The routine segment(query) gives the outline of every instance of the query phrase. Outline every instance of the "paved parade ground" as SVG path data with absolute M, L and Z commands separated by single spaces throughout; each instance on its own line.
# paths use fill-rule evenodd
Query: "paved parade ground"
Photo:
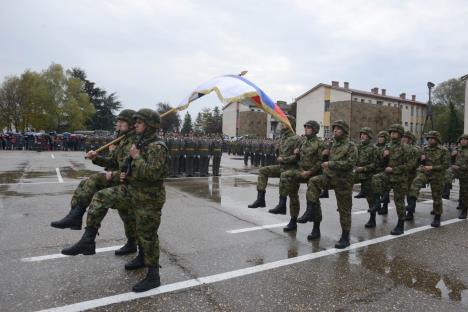
M 145 275 L 145 270 L 126 272 L 123 265 L 134 256 L 117 257 L 113 251 L 125 243 L 123 226 L 116 211 L 110 209 L 96 239 L 98 252 L 95 256 L 64 257 L 59 253 L 62 248 L 79 240 L 83 231 L 63 230 L 50 227 L 50 222 L 61 218 L 68 212 L 72 193 L 81 179 L 100 169 L 84 159 L 81 152 L 42 152 L 0 151 L 0 311 L 78 311 L 90 309 L 94 311 L 436 311 L 468 311 L 468 222 L 457 218 L 458 183 L 452 191 L 451 200 L 445 200 L 441 228 L 430 228 L 432 203 L 427 188 L 416 208 L 415 220 L 406 224 L 405 235 L 396 237 L 389 235 L 397 220 L 395 208 L 391 208 L 388 216 L 378 216 L 376 229 L 364 229 L 368 218 L 366 199 L 354 199 L 350 248 L 339 250 L 333 248 L 341 233 L 334 192 L 330 190 L 330 198 L 321 200 L 323 209 L 322 239 L 308 243 L 307 238 L 313 224 L 299 224 L 297 233 L 284 233 L 282 228 L 289 220 L 289 216 L 268 214 L 267 210 L 278 202 L 278 179 L 270 179 L 267 191 L 267 208 L 250 209 L 246 207 L 256 198 L 256 169 L 244 166 L 240 158 L 224 154 L 221 166 L 221 177 L 167 179 L 166 186 L 167 195 L 159 235 L 161 251 L 161 287 L 144 293 L 133 293 L 130 288 Z M 301 215 L 305 207 L 306 185 L 301 185 Z

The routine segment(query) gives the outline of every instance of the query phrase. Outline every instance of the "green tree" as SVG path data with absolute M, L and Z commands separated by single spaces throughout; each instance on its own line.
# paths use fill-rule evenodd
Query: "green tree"
M 179 112 L 173 112 L 161 118 L 161 123 L 160 127 L 163 132 L 170 132 L 176 130 L 178 131 L 180 127 L 181 121 L 180 117 L 178 113 Z M 173 109 L 173 107 L 168 104 L 169 103 L 159 102 L 157 105 L 157 111 L 160 115 Z
M 186 134 L 191 132 L 192 131 L 193 131 L 191 115 L 187 112 L 184 117 L 184 120 L 183 125 L 181 131 L 181 133 Z
M 463 133 L 463 120 L 465 87 L 463 82 L 458 79 L 450 79 L 439 84 L 434 90 L 433 102 L 434 102 L 433 112 L 434 124 L 434 128 L 441 133 L 442 138 L 444 142 L 455 142 L 458 137 Z
M 85 71 L 79 68 L 73 68 L 70 73 L 71 73 L 72 77 L 76 78 L 82 81 L 83 85 L 82 86 L 83 91 L 88 95 L 90 101 L 93 105 L 96 113 L 87 121 L 88 127 L 95 130 L 99 129 L 108 130 L 113 130 L 115 122 L 116 116 L 115 114 L 122 106 L 118 98 L 116 93 L 112 93 L 108 96 L 106 91 L 97 87 L 95 83 L 87 79 Z
M 8 131 L 12 131 L 12 126 L 16 127 L 20 125 L 19 124 L 21 115 L 20 111 L 21 107 L 20 105 L 21 101 L 20 88 L 20 79 L 16 76 L 10 76 L 5 79 L 0 89 L 0 128 L 2 129 L 6 128 Z

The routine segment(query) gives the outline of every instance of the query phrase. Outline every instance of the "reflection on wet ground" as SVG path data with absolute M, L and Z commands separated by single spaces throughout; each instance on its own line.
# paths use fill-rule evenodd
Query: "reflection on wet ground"
M 184 193 L 186 193 L 199 198 L 207 199 L 214 202 L 221 203 L 221 194 L 220 190 L 221 178 L 219 177 L 211 177 L 206 179 L 182 179 L 170 180 L 166 182 L 166 185 L 177 188 L 179 190 Z
M 8 190 L 8 186 L 0 186 L 0 195 L 3 196 L 17 196 L 25 198 L 39 196 L 53 196 L 66 195 L 73 194 L 74 191 L 72 190 L 63 191 L 59 192 L 38 192 L 40 193 L 27 192 L 23 191 L 19 192 L 12 190 Z
M 0 175 L 0 184 L 15 183 L 17 183 L 21 178 L 23 174 L 24 169 L 26 168 L 28 164 L 27 162 L 22 162 L 24 163 L 19 164 L 17 168 L 13 171 L 9 171 L 1 172 Z
M 86 178 L 96 173 L 98 173 L 97 172 L 93 170 L 83 169 L 75 169 L 78 167 L 72 168 L 74 167 L 61 167 L 60 170 L 62 177 L 72 179 L 81 179 Z
M 453 276 L 445 274 L 442 275 L 432 271 L 422 264 L 411 261 L 401 256 L 390 256 L 386 254 L 386 250 L 381 246 L 376 245 L 367 248 L 352 251 L 346 254 L 348 263 L 355 264 L 360 264 L 367 269 L 373 272 L 387 276 L 396 284 L 415 289 L 433 296 L 459 302 L 468 306 L 468 293 L 467 288 L 462 281 Z

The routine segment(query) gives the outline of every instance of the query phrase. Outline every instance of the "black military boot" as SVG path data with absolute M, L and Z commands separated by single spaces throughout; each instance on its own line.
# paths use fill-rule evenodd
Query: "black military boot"
M 73 230 L 81 230 L 82 228 L 82 218 L 87 208 L 83 208 L 79 206 L 74 206 L 76 207 L 72 207 L 70 211 L 65 217 L 58 221 L 55 221 L 51 222 L 51 226 L 57 228 L 64 229 L 69 228 Z
M 149 266 L 148 269 L 146 277 L 142 280 L 133 286 L 132 290 L 135 292 L 142 292 L 147 291 L 154 288 L 159 287 L 161 283 L 160 284 L 159 267 L 157 266 Z
M 343 230 L 342 229 L 342 234 L 340 239 L 338 243 L 336 245 L 335 243 L 335 248 L 339 249 L 343 249 L 349 246 L 350 246 L 349 236 L 350 232 L 351 231 Z
M 399 219 L 397 224 L 396 226 L 391 232 L 392 235 L 400 235 L 404 233 L 404 221 L 403 219 Z
M 376 212 L 370 212 L 370 217 L 369 221 L 365 224 L 365 228 L 375 228 L 376 226 Z
M 405 218 L 405 221 L 410 221 L 414 220 L 414 215 L 416 204 L 416 198 L 412 197 L 408 197 L 407 200 L 408 204 L 406 209 L 407 211 Z
M 285 232 L 296 231 L 297 229 L 297 217 L 291 217 L 290 221 L 283 230 Z
M 435 214 L 434 217 L 433 222 L 431 224 L 432 227 L 440 227 L 440 223 L 441 215 L 439 215 Z
M 320 222 L 314 222 L 313 228 L 311 234 L 310 233 L 307 237 L 308 240 L 312 240 L 319 239 L 321 237 L 320 228 Z
M 297 223 L 306 223 L 309 221 L 313 221 L 313 219 L 314 203 L 307 201 L 307 205 L 306 210 L 303 215 L 299 218 L 297 219 Z
M 322 190 L 321 194 L 320 194 L 319 198 L 329 198 L 329 191 L 327 190 Z
M 133 259 L 127 263 L 125 265 L 125 269 L 128 270 L 136 270 L 145 266 L 144 261 L 144 253 L 143 249 L 139 246 L 139 252 L 137 256 Z
M 115 255 L 119 256 L 134 253 L 137 251 L 137 245 L 135 239 L 128 239 L 126 244 L 119 249 L 115 251 Z
M 86 227 L 83 235 L 81 239 L 77 243 L 70 247 L 62 249 L 61 254 L 73 256 L 80 254 L 87 255 L 91 255 L 95 254 L 95 238 L 99 229 L 88 227 Z
M 373 198 L 371 203 L 372 203 L 368 210 L 368 212 L 375 212 L 380 211 L 381 208 L 380 203 L 381 203 L 380 199 L 380 195 L 378 194 L 373 194 Z
M 463 207 L 461 210 L 460 214 L 458 218 L 461 219 L 467 219 L 467 213 L 468 209 L 467 207 Z
M 358 194 L 353 197 L 356 198 L 366 198 L 366 194 L 364 194 L 362 190 L 358 193 Z
M 266 207 L 265 196 L 266 191 L 258 191 L 257 194 L 257 198 L 252 204 L 248 205 L 248 208 L 253 208 Z
M 276 214 L 286 214 L 286 212 L 287 206 L 286 208 L 287 197 L 285 196 L 280 196 L 278 205 L 274 208 L 269 210 L 269 213 Z
M 459 199 L 457 208 L 455 209 L 459 210 L 463 209 L 463 204 L 461 200 Z
M 452 187 L 451 183 L 446 183 L 448 184 L 444 184 L 444 186 L 442 194 L 442 198 L 445 199 L 449 200 L 450 198 L 450 191 Z

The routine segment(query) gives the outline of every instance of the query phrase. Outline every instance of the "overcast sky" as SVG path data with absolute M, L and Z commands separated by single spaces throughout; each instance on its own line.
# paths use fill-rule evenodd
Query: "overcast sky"
M 62 64 L 65 68 L 80 67 L 86 71 L 88 78 L 109 92 L 116 92 L 125 108 L 137 109 L 147 107 L 154 108 L 157 102 L 166 101 L 175 106 L 199 84 L 218 75 L 239 73 L 245 69 L 249 71 L 246 77 L 254 82 L 275 100 L 290 101 L 318 83 L 334 80 L 349 81 L 352 88 L 368 90 L 374 87 L 386 88 L 388 94 L 397 96 L 401 93 L 416 94 L 418 100 L 427 101 L 427 81 L 439 82 L 468 73 L 468 1 L 417 0 L 413 1 L 317 1 L 311 0 L 257 1 L 187 1 L 183 0 L 153 1 L 124 0 L 120 1 L 85 0 L 75 1 L 42 1 L 1 0 L 0 8 L 0 78 L 10 75 L 20 75 L 25 69 L 38 70 L 46 69 L 52 62 Z M 189 110 L 193 116 L 204 106 L 220 105 L 215 95 L 193 104 Z

